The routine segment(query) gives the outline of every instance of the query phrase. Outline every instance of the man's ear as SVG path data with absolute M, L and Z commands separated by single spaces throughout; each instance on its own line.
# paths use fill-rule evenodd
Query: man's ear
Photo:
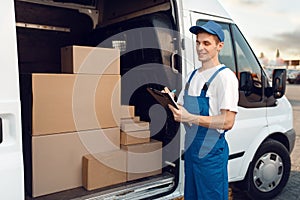
M 217 50 L 219 51 L 223 48 L 224 44 L 224 42 L 219 42 L 217 46 Z

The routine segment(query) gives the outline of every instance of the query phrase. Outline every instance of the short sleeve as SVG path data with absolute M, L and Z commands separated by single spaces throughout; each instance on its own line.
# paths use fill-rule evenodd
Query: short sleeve
M 218 92 L 218 99 L 217 101 L 219 109 L 222 110 L 222 109 L 232 111 L 237 113 L 238 111 L 238 101 L 239 97 L 238 88 L 238 81 L 235 75 L 230 69 L 226 69 L 226 73 L 220 73 L 221 77 L 221 81 L 219 81 L 219 85 L 220 84 L 217 88 Z

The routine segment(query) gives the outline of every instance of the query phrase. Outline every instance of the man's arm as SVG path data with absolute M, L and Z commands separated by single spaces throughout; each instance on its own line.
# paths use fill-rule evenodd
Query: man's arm
M 175 121 L 181 122 L 185 122 L 195 124 L 199 126 L 216 129 L 229 130 L 233 127 L 236 113 L 228 110 L 221 110 L 221 114 L 219 115 L 213 116 L 209 116 L 195 115 L 188 112 L 184 107 L 180 106 L 179 105 L 179 109 L 174 108 L 173 106 L 169 105 L 169 107 L 173 113 L 173 114 Z

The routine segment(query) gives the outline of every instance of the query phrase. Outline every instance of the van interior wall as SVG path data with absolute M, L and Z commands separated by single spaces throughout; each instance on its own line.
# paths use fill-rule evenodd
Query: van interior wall
M 174 47 L 172 31 L 164 33 L 154 28 L 164 28 L 170 30 L 174 30 L 175 26 L 171 17 L 169 11 L 163 11 L 138 17 L 128 20 L 98 28 L 95 30 L 90 38 L 91 45 L 112 48 L 113 40 L 126 42 L 126 49 L 121 52 L 121 75 L 126 77 L 122 79 L 122 104 L 128 104 L 135 105 L 136 109 L 136 114 L 140 116 L 142 120 L 150 121 L 150 117 L 148 111 L 151 106 L 157 103 L 147 91 L 146 88 L 151 87 L 161 90 L 164 85 L 172 88 L 176 88 L 178 84 L 178 80 L 175 78 L 173 73 L 170 69 L 170 60 Z M 128 94 L 127 89 L 133 84 L 137 85 L 137 90 L 132 94 Z M 148 46 L 156 47 L 154 48 L 148 48 Z M 156 80 L 158 84 L 152 81 Z M 128 75 L 131 79 L 127 79 Z M 130 96 L 130 100 L 128 100 L 128 96 Z M 167 51 L 162 49 L 168 49 Z
M 61 72 L 60 62 L 61 64 L 60 48 L 69 45 L 85 45 L 88 34 L 92 31 L 93 25 L 91 20 L 87 15 L 82 14 L 75 10 L 55 7 L 24 2 L 19 1 L 15 1 L 16 18 L 16 22 L 20 23 L 41 25 L 66 28 L 70 30 L 70 32 L 29 28 L 17 27 L 18 59 L 19 57 L 19 69 L 20 73 L 37 73 L 41 72 L 50 73 L 57 73 Z
M 122 21 L 124 21 L 124 19 L 129 19 L 140 16 L 156 12 L 163 10 L 168 10 L 170 9 L 170 5 L 169 0 L 132 0 L 128 1 L 124 0 L 123 1 L 115 0 L 100 0 L 98 4 L 98 8 L 99 7 L 101 11 L 99 17 L 99 21 L 101 25 L 104 25 L 116 23 Z

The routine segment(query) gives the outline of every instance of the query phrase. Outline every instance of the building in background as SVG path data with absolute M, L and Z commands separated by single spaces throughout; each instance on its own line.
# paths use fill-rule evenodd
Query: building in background
M 300 71 L 300 59 L 297 60 L 295 59 L 291 60 L 284 60 L 285 64 L 286 65 L 288 69 L 299 69 Z

